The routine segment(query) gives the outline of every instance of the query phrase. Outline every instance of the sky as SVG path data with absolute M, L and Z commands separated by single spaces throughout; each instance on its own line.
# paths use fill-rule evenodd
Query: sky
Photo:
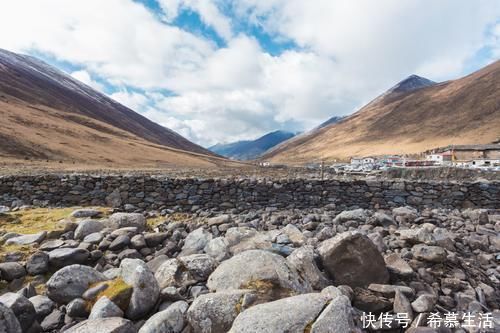
M 174 130 L 202 146 L 255 138 L 273 130 L 304 131 L 312 128 L 331 117 L 351 114 L 372 99 L 409 75 L 416 74 L 437 81 L 459 78 L 500 58 L 500 1 L 496 0 L 307 0 L 0 0 L 0 48 L 36 56 L 158 123 Z

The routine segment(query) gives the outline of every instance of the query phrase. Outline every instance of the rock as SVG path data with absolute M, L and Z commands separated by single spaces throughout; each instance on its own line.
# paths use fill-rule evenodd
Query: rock
M 109 246 L 109 250 L 113 251 L 117 251 L 122 249 L 126 247 L 130 244 L 130 238 L 126 235 L 121 235 L 114 239 Z
M 241 311 L 245 310 L 252 302 L 245 307 L 244 306 L 246 299 L 255 299 L 256 297 L 251 290 L 228 290 L 215 293 L 201 295 L 194 300 L 187 313 L 187 319 L 194 331 L 195 332 L 228 332 L 231 327 L 234 320 Z
M 26 269 L 28 273 L 28 274 L 33 275 L 44 274 L 48 271 L 49 267 L 49 256 L 47 253 L 43 252 L 40 251 L 35 253 L 28 258 L 26 264 Z
M 107 223 L 108 227 L 112 229 L 118 229 L 126 227 L 136 227 L 139 232 L 144 231 L 146 227 L 146 219 L 142 214 L 138 213 L 114 213 L 108 218 Z
M 387 284 L 389 280 L 389 274 L 385 266 L 384 259 L 372 241 L 367 237 L 359 233 L 349 232 L 345 232 L 321 243 L 318 249 L 324 268 L 337 285 L 344 284 L 354 287 L 363 287 L 373 283 Z
M 132 248 L 140 250 L 141 249 L 147 247 L 147 245 L 143 234 L 137 234 L 132 237 L 131 240 L 130 244 Z
M 392 273 L 403 277 L 407 277 L 412 276 L 414 272 L 407 262 L 402 259 L 397 253 L 393 253 L 389 255 L 388 255 L 384 258 L 386 265 L 387 269 Z
M 50 314 L 55 307 L 56 305 L 51 299 L 46 296 L 41 295 L 37 295 L 30 298 L 29 297 L 29 301 L 32 303 L 36 313 L 36 319 L 41 322 L 46 316 Z
M 187 235 L 184 242 L 184 245 L 181 252 L 178 256 L 184 256 L 201 252 L 212 238 L 212 234 L 206 231 L 202 228 L 198 228 Z
M 15 293 L 8 292 L 0 296 L 0 303 L 1 303 L 11 310 L 17 319 L 21 327 L 23 332 L 29 329 L 35 320 L 36 318 L 36 312 L 34 307 L 32 303 L 25 297 L 19 294 Z
M 49 251 L 62 247 L 65 243 L 64 241 L 59 239 L 54 239 L 56 240 L 48 240 L 41 244 L 41 245 L 39 248 L 39 250 L 45 251 Z
M 213 217 L 208 219 L 207 221 L 207 225 L 210 226 L 217 226 L 222 224 L 229 223 L 232 221 L 230 215 L 221 215 L 219 216 Z
M 104 237 L 102 233 L 100 232 L 96 232 L 88 235 L 83 239 L 83 242 L 93 244 L 98 244 L 102 241 Z
M 417 297 L 418 298 L 411 303 L 411 305 L 412 309 L 416 312 L 420 313 L 429 312 L 433 310 L 437 300 L 435 296 L 433 295 L 428 294 L 424 294 Z
M 1 279 L 3 279 L 7 281 L 12 281 L 16 279 L 24 277 L 26 275 L 26 271 L 24 267 L 20 264 L 16 262 L 3 262 L 5 263 L 0 263 L 0 275 Z
M 89 251 L 85 249 L 79 248 L 60 248 L 53 250 L 48 253 L 49 257 L 49 264 L 54 267 L 59 268 L 75 264 L 82 264 L 87 262 L 89 255 Z
M 161 265 L 163 263 L 168 260 L 169 260 L 169 256 L 163 254 L 158 256 L 147 262 L 147 264 L 150 269 L 153 273 L 157 273 L 156 272 Z
M 443 262 L 447 259 L 447 254 L 446 250 L 440 247 L 436 246 L 429 246 L 421 244 L 417 244 L 412 249 L 412 253 L 416 259 L 430 262 L 439 263 Z
M 78 218 L 92 218 L 100 216 L 101 212 L 98 210 L 94 209 L 90 209 L 86 208 L 88 209 L 78 209 L 74 211 L 70 214 L 71 217 Z
M 159 245 L 168 237 L 168 233 L 164 232 L 155 232 L 153 233 L 146 233 L 144 236 L 145 241 L 148 247 L 154 248 L 155 247 Z
M 195 254 L 191 255 L 178 258 L 183 267 L 188 270 L 193 278 L 198 281 L 206 281 L 211 273 L 213 272 L 217 265 L 217 262 L 210 256 L 206 254 Z
M 64 323 L 64 318 L 65 314 L 59 310 L 55 309 L 46 317 L 45 317 L 41 323 L 41 328 L 42 328 L 44 332 L 48 332 L 56 330 L 62 327 Z
M 105 201 L 106 201 L 106 205 L 111 207 L 116 208 L 120 207 L 122 203 L 122 200 L 120 192 L 118 188 L 114 190 L 110 193 L 110 194 L 106 196 Z
M 125 283 L 133 287 L 133 291 L 130 300 L 126 313 L 127 318 L 134 320 L 139 319 L 146 315 L 154 306 L 159 296 L 160 291 L 159 288 L 158 283 L 153 274 L 142 260 L 138 259 L 124 259 L 120 265 L 120 275 Z
M 296 270 L 282 257 L 278 255 L 267 251 L 259 250 L 250 250 L 241 253 L 221 263 L 209 277 L 207 283 L 208 288 L 213 291 L 218 291 L 232 289 L 250 289 L 262 291 L 266 290 L 271 297 L 282 297 L 287 296 L 293 293 L 303 293 L 311 291 L 311 287 L 301 278 Z
M 334 224 L 341 224 L 347 221 L 352 221 L 365 222 L 368 218 L 366 211 L 363 209 L 356 209 L 354 210 L 342 211 L 341 213 L 337 215 L 333 221 Z
M 47 296 L 54 301 L 60 304 L 65 304 L 76 298 L 81 297 L 82 295 L 92 284 L 106 280 L 106 277 L 101 273 L 90 267 L 79 265 L 71 265 L 63 268 L 58 271 L 51 277 L 47 283 Z
M 13 311 L 9 308 L 0 302 L 0 332 L 3 333 L 21 333 L 23 332 L 20 324 Z
M 375 212 L 370 219 L 376 225 L 378 225 L 387 228 L 391 226 L 395 226 L 397 225 L 393 218 L 390 216 L 382 212 Z
M 315 261 L 314 247 L 308 245 L 295 250 L 287 257 L 287 260 L 299 273 L 309 284 L 313 289 L 317 290 L 321 290 L 331 283 L 330 282 L 319 269 L 316 264 Z
M 313 323 L 310 330 L 311 333 L 342 333 L 354 331 L 354 322 L 352 316 L 352 310 L 349 298 L 345 296 L 340 296 L 333 299 Z
M 228 244 L 225 238 L 223 237 L 218 237 L 213 239 L 208 242 L 204 249 L 204 252 L 212 257 L 219 262 L 224 260 L 228 258 L 229 254 L 228 248 Z
M 37 243 L 38 244 L 42 242 L 45 238 L 47 234 L 47 231 L 43 231 L 35 234 L 31 234 L 23 235 L 11 238 L 8 239 L 5 244 L 8 245 L 28 245 Z
M 304 235 L 302 233 L 297 227 L 292 224 L 288 224 L 282 229 L 280 231 L 287 235 L 291 243 L 295 246 L 301 246 L 305 243 L 306 239 Z
M 65 331 L 65 333 L 97 333 L 95 332 L 104 333 L 136 333 L 137 330 L 132 322 L 128 320 L 121 318 L 102 318 L 98 319 L 86 320 L 72 327 Z
M 401 291 L 397 290 L 395 294 L 393 305 L 393 309 L 394 313 L 404 313 L 408 314 L 408 317 L 411 321 L 414 318 L 412 306 L 407 298 Z
M 105 228 L 105 226 L 102 222 L 95 220 L 88 219 L 80 222 L 79 222 L 77 227 L 74 233 L 74 238 L 77 239 L 83 239 L 87 236 L 94 233 L 99 232 Z
M 406 206 L 408 207 L 398 207 L 393 209 L 392 212 L 393 217 L 394 215 L 395 220 L 401 224 L 412 223 L 418 217 L 418 213 L 416 209 Z
M 412 288 L 404 286 L 394 285 L 371 284 L 370 284 L 367 289 L 370 290 L 380 294 L 384 296 L 384 297 L 393 298 L 398 291 L 401 292 L 409 297 L 413 298 L 415 294 L 415 292 Z
M 69 302 L 66 306 L 66 314 L 72 318 L 87 318 L 89 314 L 88 308 L 87 307 L 87 303 L 84 299 L 80 298 L 76 298 Z
M 105 296 L 99 298 L 92 308 L 88 319 L 108 318 L 113 317 L 123 317 L 124 313 L 119 307 Z
M 354 293 L 353 306 L 358 309 L 367 312 L 378 313 L 388 311 L 392 308 L 392 302 L 391 300 L 369 290 L 364 289 L 360 288 L 355 288 Z
M 172 304 L 162 311 L 157 313 L 147 320 L 145 324 L 141 328 L 138 333 L 180 333 L 183 329 L 185 325 L 184 315 L 188 308 L 188 304 L 184 301 L 179 301 Z
M 118 254 L 118 259 L 121 261 L 126 258 L 133 259 L 141 259 L 144 257 L 135 249 L 125 249 Z
M 289 297 L 266 303 L 253 306 L 239 314 L 234 321 L 230 331 L 232 333 L 277 332 L 307 332 L 308 327 L 316 319 L 330 299 L 330 298 L 320 293 L 305 294 Z

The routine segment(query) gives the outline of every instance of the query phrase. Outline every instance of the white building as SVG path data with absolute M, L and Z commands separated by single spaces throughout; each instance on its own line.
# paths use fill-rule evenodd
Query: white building
M 351 158 L 351 165 L 372 165 L 376 163 L 376 159 L 372 157 L 363 157 L 361 158 Z

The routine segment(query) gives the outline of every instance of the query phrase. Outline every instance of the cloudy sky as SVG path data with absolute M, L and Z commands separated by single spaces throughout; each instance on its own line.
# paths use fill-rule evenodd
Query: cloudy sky
M 403 78 L 414 73 L 439 81 L 460 77 L 500 58 L 500 1 L 492 0 L 263 0 L 1 0 L 0 5 L 0 48 L 35 55 L 65 71 L 140 113 L 204 146 L 216 143 L 256 137 L 276 129 L 296 131 L 307 130 L 332 116 L 349 114 Z

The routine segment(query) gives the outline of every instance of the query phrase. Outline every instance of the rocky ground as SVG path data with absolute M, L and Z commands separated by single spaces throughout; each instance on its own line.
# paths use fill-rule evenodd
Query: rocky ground
M 207 211 L 185 216 L 177 221 L 170 219 L 171 211 L 126 213 L 117 212 L 105 217 L 100 210 L 80 209 L 71 214 L 72 219 L 62 219 L 55 230 L 25 235 L 3 231 L 0 235 L 4 255 L 1 263 L 0 332 L 93 332 L 110 333 L 213 332 L 498 332 L 500 325 L 500 212 L 491 210 L 447 210 L 441 209 L 417 211 L 409 207 L 395 208 L 391 211 L 374 211 L 359 209 L 339 211 L 331 204 L 321 209 L 285 211 L 269 209 L 243 214 L 220 214 Z M 164 215 L 169 222 L 161 223 L 153 230 L 146 222 L 146 216 Z M 456 313 L 456 328 L 445 327 L 445 313 Z M 441 313 L 440 328 L 428 328 L 429 319 L 435 318 Z M 367 324 L 367 314 L 386 319 Z M 485 328 L 485 317 L 494 328 Z

